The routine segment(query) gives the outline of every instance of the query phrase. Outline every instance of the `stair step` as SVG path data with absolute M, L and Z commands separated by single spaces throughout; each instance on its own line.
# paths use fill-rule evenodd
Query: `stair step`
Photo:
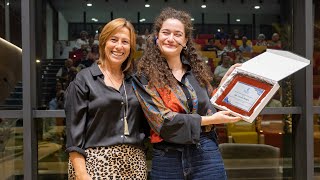
M 1 105 L 0 106 L 0 110 L 21 110 L 22 109 L 22 105 L 13 105 L 3 104 Z
M 22 105 L 22 99 L 20 98 L 8 98 L 5 100 L 5 104 L 10 105 Z

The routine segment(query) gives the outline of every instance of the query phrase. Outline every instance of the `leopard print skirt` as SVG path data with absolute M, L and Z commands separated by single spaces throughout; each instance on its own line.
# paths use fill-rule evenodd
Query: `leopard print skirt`
M 133 146 L 127 145 L 115 145 L 117 146 L 105 147 L 99 147 L 89 148 L 85 150 L 87 155 L 86 162 L 86 168 L 89 175 L 94 179 L 101 179 L 132 180 L 147 180 L 147 171 L 146 156 L 143 150 Z M 68 180 L 76 180 L 75 172 L 72 166 L 72 164 L 69 159 Z

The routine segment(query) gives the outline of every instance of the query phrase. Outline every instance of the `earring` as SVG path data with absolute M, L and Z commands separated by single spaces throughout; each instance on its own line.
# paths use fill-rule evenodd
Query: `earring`
M 154 44 L 157 45 L 157 41 L 158 37 L 156 35 L 154 39 Z
M 188 49 L 186 45 L 185 47 L 184 45 L 183 50 L 187 51 Z

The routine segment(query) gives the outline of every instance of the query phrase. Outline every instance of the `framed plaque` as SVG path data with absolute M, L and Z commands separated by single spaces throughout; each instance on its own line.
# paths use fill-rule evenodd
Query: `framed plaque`
M 241 74 L 236 74 L 230 83 L 217 99 L 216 104 L 227 107 L 229 109 L 235 112 L 245 116 L 249 116 L 253 113 L 255 108 L 261 101 L 270 91 L 272 89 L 273 85 L 255 78 Z

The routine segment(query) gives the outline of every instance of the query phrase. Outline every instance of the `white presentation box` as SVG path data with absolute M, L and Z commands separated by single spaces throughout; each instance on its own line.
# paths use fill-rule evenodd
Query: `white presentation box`
M 251 59 L 235 69 L 217 91 L 211 99 L 211 103 L 218 109 L 231 111 L 232 115 L 238 116 L 242 117 L 245 121 L 252 123 L 260 113 L 280 87 L 278 82 L 286 77 L 307 66 L 311 63 L 309 60 L 288 51 L 267 49 L 267 51 Z

